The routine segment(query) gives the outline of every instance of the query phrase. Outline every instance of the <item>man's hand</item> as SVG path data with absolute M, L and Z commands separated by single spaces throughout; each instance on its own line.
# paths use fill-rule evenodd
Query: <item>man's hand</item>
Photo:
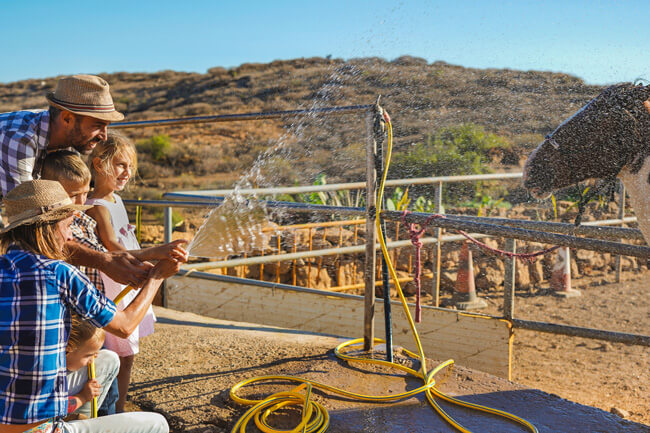
M 148 277 L 153 265 L 147 262 L 142 262 L 126 251 L 116 251 L 107 253 L 106 252 L 107 260 L 97 267 L 112 279 L 118 283 L 131 285 L 135 287 L 141 287 Z
M 86 383 L 81 391 L 76 395 L 82 402 L 83 405 L 87 402 L 100 395 L 101 389 L 100 383 L 95 379 L 89 379 Z

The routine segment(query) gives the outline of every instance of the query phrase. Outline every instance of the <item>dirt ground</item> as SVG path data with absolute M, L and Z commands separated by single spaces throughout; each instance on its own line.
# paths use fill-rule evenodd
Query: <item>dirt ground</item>
M 393 383 L 374 375 L 370 381 L 364 369 L 346 366 L 335 358 L 331 350 L 340 340 L 327 337 L 306 335 L 292 330 L 280 330 L 270 333 L 258 325 L 230 323 L 225 324 L 191 314 L 159 309 L 161 319 L 153 336 L 143 340 L 141 354 L 136 357 L 130 401 L 142 409 L 153 409 L 165 413 L 174 432 L 213 432 L 228 431 L 245 410 L 228 398 L 228 389 L 239 381 L 260 375 L 281 374 L 308 376 L 317 379 L 327 377 L 325 382 L 342 387 L 354 383 L 358 392 L 382 395 L 388 391 L 397 392 L 405 385 L 403 379 Z M 631 430 L 624 429 L 608 431 L 650 431 L 641 424 L 650 424 L 650 351 L 644 347 L 517 330 L 514 349 L 513 383 L 456 366 L 442 384 L 442 390 L 457 395 L 487 395 L 535 388 L 575 402 L 609 411 L 614 407 L 628 413 L 626 418 L 635 422 Z M 647 296 L 648 291 L 645 277 L 619 284 L 602 284 L 605 280 L 596 278 L 583 283 L 581 298 L 559 299 L 543 291 L 517 293 L 516 317 L 594 327 L 649 335 Z M 347 411 L 358 403 L 318 396 L 319 401 L 325 400 L 329 410 Z M 502 299 L 485 293 L 490 305 L 485 313 L 497 313 Z M 426 411 L 426 403 L 418 402 L 416 406 Z M 270 391 L 267 385 L 254 391 Z
M 629 413 L 629 418 L 650 425 L 650 348 L 620 343 L 610 343 L 596 340 L 520 330 L 515 332 L 513 370 L 513 381 L 551 393 L 570 400 L 609 411 L 613 408 L 621 409 Z M 568 299 L 553 296 L 545 289 L 529 292 L 518 292 L 515 305 L 515 318 L 542 321 L 645 335 L 650 335 L 650 310 L 648 300 L 650 296 L 650 273 L 646 273 L 632 280 L 616 284 L 607 284 L 612 275 L 579 279 L 574 288 L 581 290 L 582 296 Z M 488 298 L 489 307 L 482 312 L 501 315 L 502 296 Z

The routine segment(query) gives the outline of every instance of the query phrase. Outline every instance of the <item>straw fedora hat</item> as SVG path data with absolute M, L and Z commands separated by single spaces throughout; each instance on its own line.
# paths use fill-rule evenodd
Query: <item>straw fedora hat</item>
M 19 226 L 41 222 L 51 222 L 63 219 L 75 210 L 82 211 L 92 207 L 88 205 L 75 205 L 71 200 L 65 190 L 59 182 L 48 180 L 33 180 L 22 183 L 14 188 L 4 197 L 5 213 L 8 219 L 8 225 L 2 229 L 0 233 L 4 233 Z
M 124 119 L 124 115 L 116 110 L 109 89 L 109 84 L 103 79 L 97 76 L 89 75 L 73 75 L 73 76 L 62 78 L 58 81 L 55 91 L 47 94 L 46 97 L 50 105 L 77 114 L 91 117 L 107 121 L 120 121 Z

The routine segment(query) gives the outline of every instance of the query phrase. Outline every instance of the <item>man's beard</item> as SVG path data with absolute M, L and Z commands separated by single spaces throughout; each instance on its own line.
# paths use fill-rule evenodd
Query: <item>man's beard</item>
M 90 139 L 86 139 L 83 135 L 80 125 L 80 121 L 75 118 L 74 123 L 73 129 L 68 134 L 67 139 L 69 146 L 73 148 L 78 152 L 84 155 L 88 155 L 93 151 L 94 147 L 103 141 L 97 137 Z

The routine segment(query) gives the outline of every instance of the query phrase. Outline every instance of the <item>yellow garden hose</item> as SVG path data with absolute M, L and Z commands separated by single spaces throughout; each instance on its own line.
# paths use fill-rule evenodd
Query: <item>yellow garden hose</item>
M 91 418 L 97 418 L 98 414 L 98 404 L 97 397 L 93 397 L 91 401 Z M 97 378 L 96 377 L 94 361 L 94 359 L 88 366 L 88 374 L 89 380 Z
M 384 396 L 372 396 L 355 393 L 303 378 L 275 375 L 258 377 L 239 382 L 230 391 L 231 400 L 241 404 L 253 406 L 240 418 L 232 429 L 232 433 L 245 433 L 249 421 L 253 419 L 258 429 L 265 433 L 309 432 L 322 433 L 329 427 L 329 417 L 325 408 L 310 398 L 313 386 L 342 396 L 363 401 L 388 402 L 403 399 L 424 392 L 428 401 L 439 415 L 460 432 L 472 433 L 452 417 L 436 402 L 435 397 L 456 405 L 492 414 L 514 421 L 533 433 L 538 433 L 537 428 L 528 421 L 507 412 L 456 399 L 441 392 L 435 388 L 435 374 L 453 364 L 454 360 L 447 360 L 428 372 L 426 365 L 426 360 L 418 334 L 389 255 L 380 225 L 381 220 L 376 218 L 377 232 L 382 252 L 395 286 L 414 338 L 417 349 L 417 353 L 402 349 L 406 354 L 420 362 L 420 370 L 416 371 L 400 364 L 377 359 L 361 358 L 347 355 L 346 351 L 363 344 L 363 337 L 345 342 L 336 347 L 335 356 L 348 362 L 356 362 L 382 365 L 398 369 L 423 380 L 424 384 L 420 387 L 407 392 Z M 290 391 L 276 393 L 263 400 L 252 400 L 237 396 L 237 390 L 256 382 L 285 381 L 301 384 Z M 287 406 L 302 406 L 301 422 L 291 430 L 277 430 L 268 424 L 267 419 L 272 413 Z M 388 137 L 387 144 L 386 165 L 381 179 L 377 203 L 377 215 L 380 215 L 385 183 L 392 153 L 393 130 L 387 114 L 384 119 L 386 123 Z M 375 339 L 373 343 L 384 343 L 382 339 Z
M 112 302 L 117 306 L 119 303 L 130 291 L 134 290 L 134 286 L 129 285 L 123 289 L 115 298 Z

